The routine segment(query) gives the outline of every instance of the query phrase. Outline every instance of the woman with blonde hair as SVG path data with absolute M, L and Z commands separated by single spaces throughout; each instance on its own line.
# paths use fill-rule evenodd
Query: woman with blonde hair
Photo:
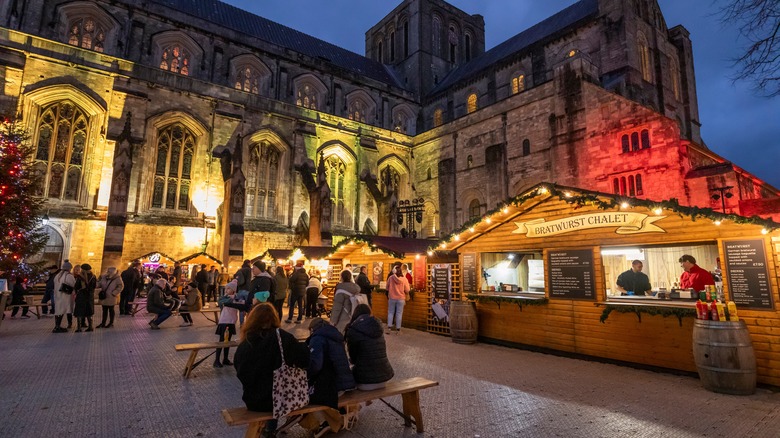
M 287 365 L 306 369 L 309 365 L 309 351 L 306 345 L 300 342 L 290 333 L 280 328 L 280 319 L 272 304 L 265 302 L 256 305 L 250 312 L 241 328 L 241 341 L 234 356 L 234 365 L 243 387 L 243 399 L 249 411 L 268 412 L 273 411 L 273 372 L 282 365 L 282 359 L 279 345 L 280 339 L 284 352 L 284 361 Z M 277 419 L 267 422 L 262 436 L 273 436 L 277 426 Z

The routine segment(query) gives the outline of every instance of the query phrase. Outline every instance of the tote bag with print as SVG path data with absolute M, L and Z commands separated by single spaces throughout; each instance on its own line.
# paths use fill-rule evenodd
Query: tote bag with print
M 278 369 L 274 370 L 272 394 L 273 396 L 273 417 L 279 419 L 287 415 L 294 410 L 301 408 L 309 403 L 307 373 L 305 369 L 300 368 L 287 365 L 284 359 L 284 353 L 279 328 L 276 332 L 282 359 L 282 364 Z

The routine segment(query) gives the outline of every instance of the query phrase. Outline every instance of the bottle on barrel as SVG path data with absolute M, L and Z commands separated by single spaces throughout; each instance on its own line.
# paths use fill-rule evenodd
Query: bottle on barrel
M 707 318 L 706 304 L 701 300 L 696 301 L 697 318 L 701 320 L 705 320 L 709 318 Z
M 717 305 L 716 301 L 712 301 L 712 302 L 708 304 L 710 308 L 710 319 L 714 321 L 719 321 L 719 314 L 717 309 Z
M 733 322 L 739 321 L 736 304 L 732 301 L 730 301 L 727 306 L 729 314 L 730 320 L 731 321 L 735 321 Z
M 726 306 L 721 302 L 720 301 L 716 303 L 717 309 L 718 319 L 721 321 L 727 321 L 727 319 L 725 309 Z

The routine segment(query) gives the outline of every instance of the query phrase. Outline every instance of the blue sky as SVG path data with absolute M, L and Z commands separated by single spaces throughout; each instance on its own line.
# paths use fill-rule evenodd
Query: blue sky
M 659 0 L 659 4 L 669 27 L 681 24 L 689 30 L 693 44 L 700 117 L 704 142 L 710 149 L 776 187 L 780 188 L 780 173 L 774 170 L 780 162 L 780 97 L 770 98 L 761 97 L 749 83 L 733 83 L 732 78 L 736 72 L 732 60 L 739 55 L 745 41 L 740 41 L 736 27 L 722 24 L 716 15 L 718 0 Z M 227 0 L 231 4 L 360 54 L 365 52 L 365 32 L 399 4 L 401 0 Z M 471 14 L 481 14 L 485 20 L 487 50 L 575 2 L 571 0 L 450 0 L 451 4 Z

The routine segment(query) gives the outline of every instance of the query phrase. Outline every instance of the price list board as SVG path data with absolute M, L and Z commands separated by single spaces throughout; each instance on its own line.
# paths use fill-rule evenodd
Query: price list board
M 461 290 L 465 293 L 473 292 L 472 293 L 477 291 L 476 253 L 463 253 L 462 275 L 462 286 Z
M 451 269 L 449 264 L 434 264 L 432 267 L 432 285 L 433 298 L 439 300 L 450 300 Z
M 593 262 L 593 254 L 591 250 L 566 250 L 554 251 L 550 250 L 548 254 L 547 263 L 549 271 L 550 298 L 575 299 L 595 299 L 595 292 Z
M 724 241 L 723 244 L 726 261 L 726 274 L 731 300 L 741 307 L 760 309 L 774 309 L 773 300 L 769 280 L 768 267 L 764 247 L 764 241 L 760 238 L 750 240 Z

